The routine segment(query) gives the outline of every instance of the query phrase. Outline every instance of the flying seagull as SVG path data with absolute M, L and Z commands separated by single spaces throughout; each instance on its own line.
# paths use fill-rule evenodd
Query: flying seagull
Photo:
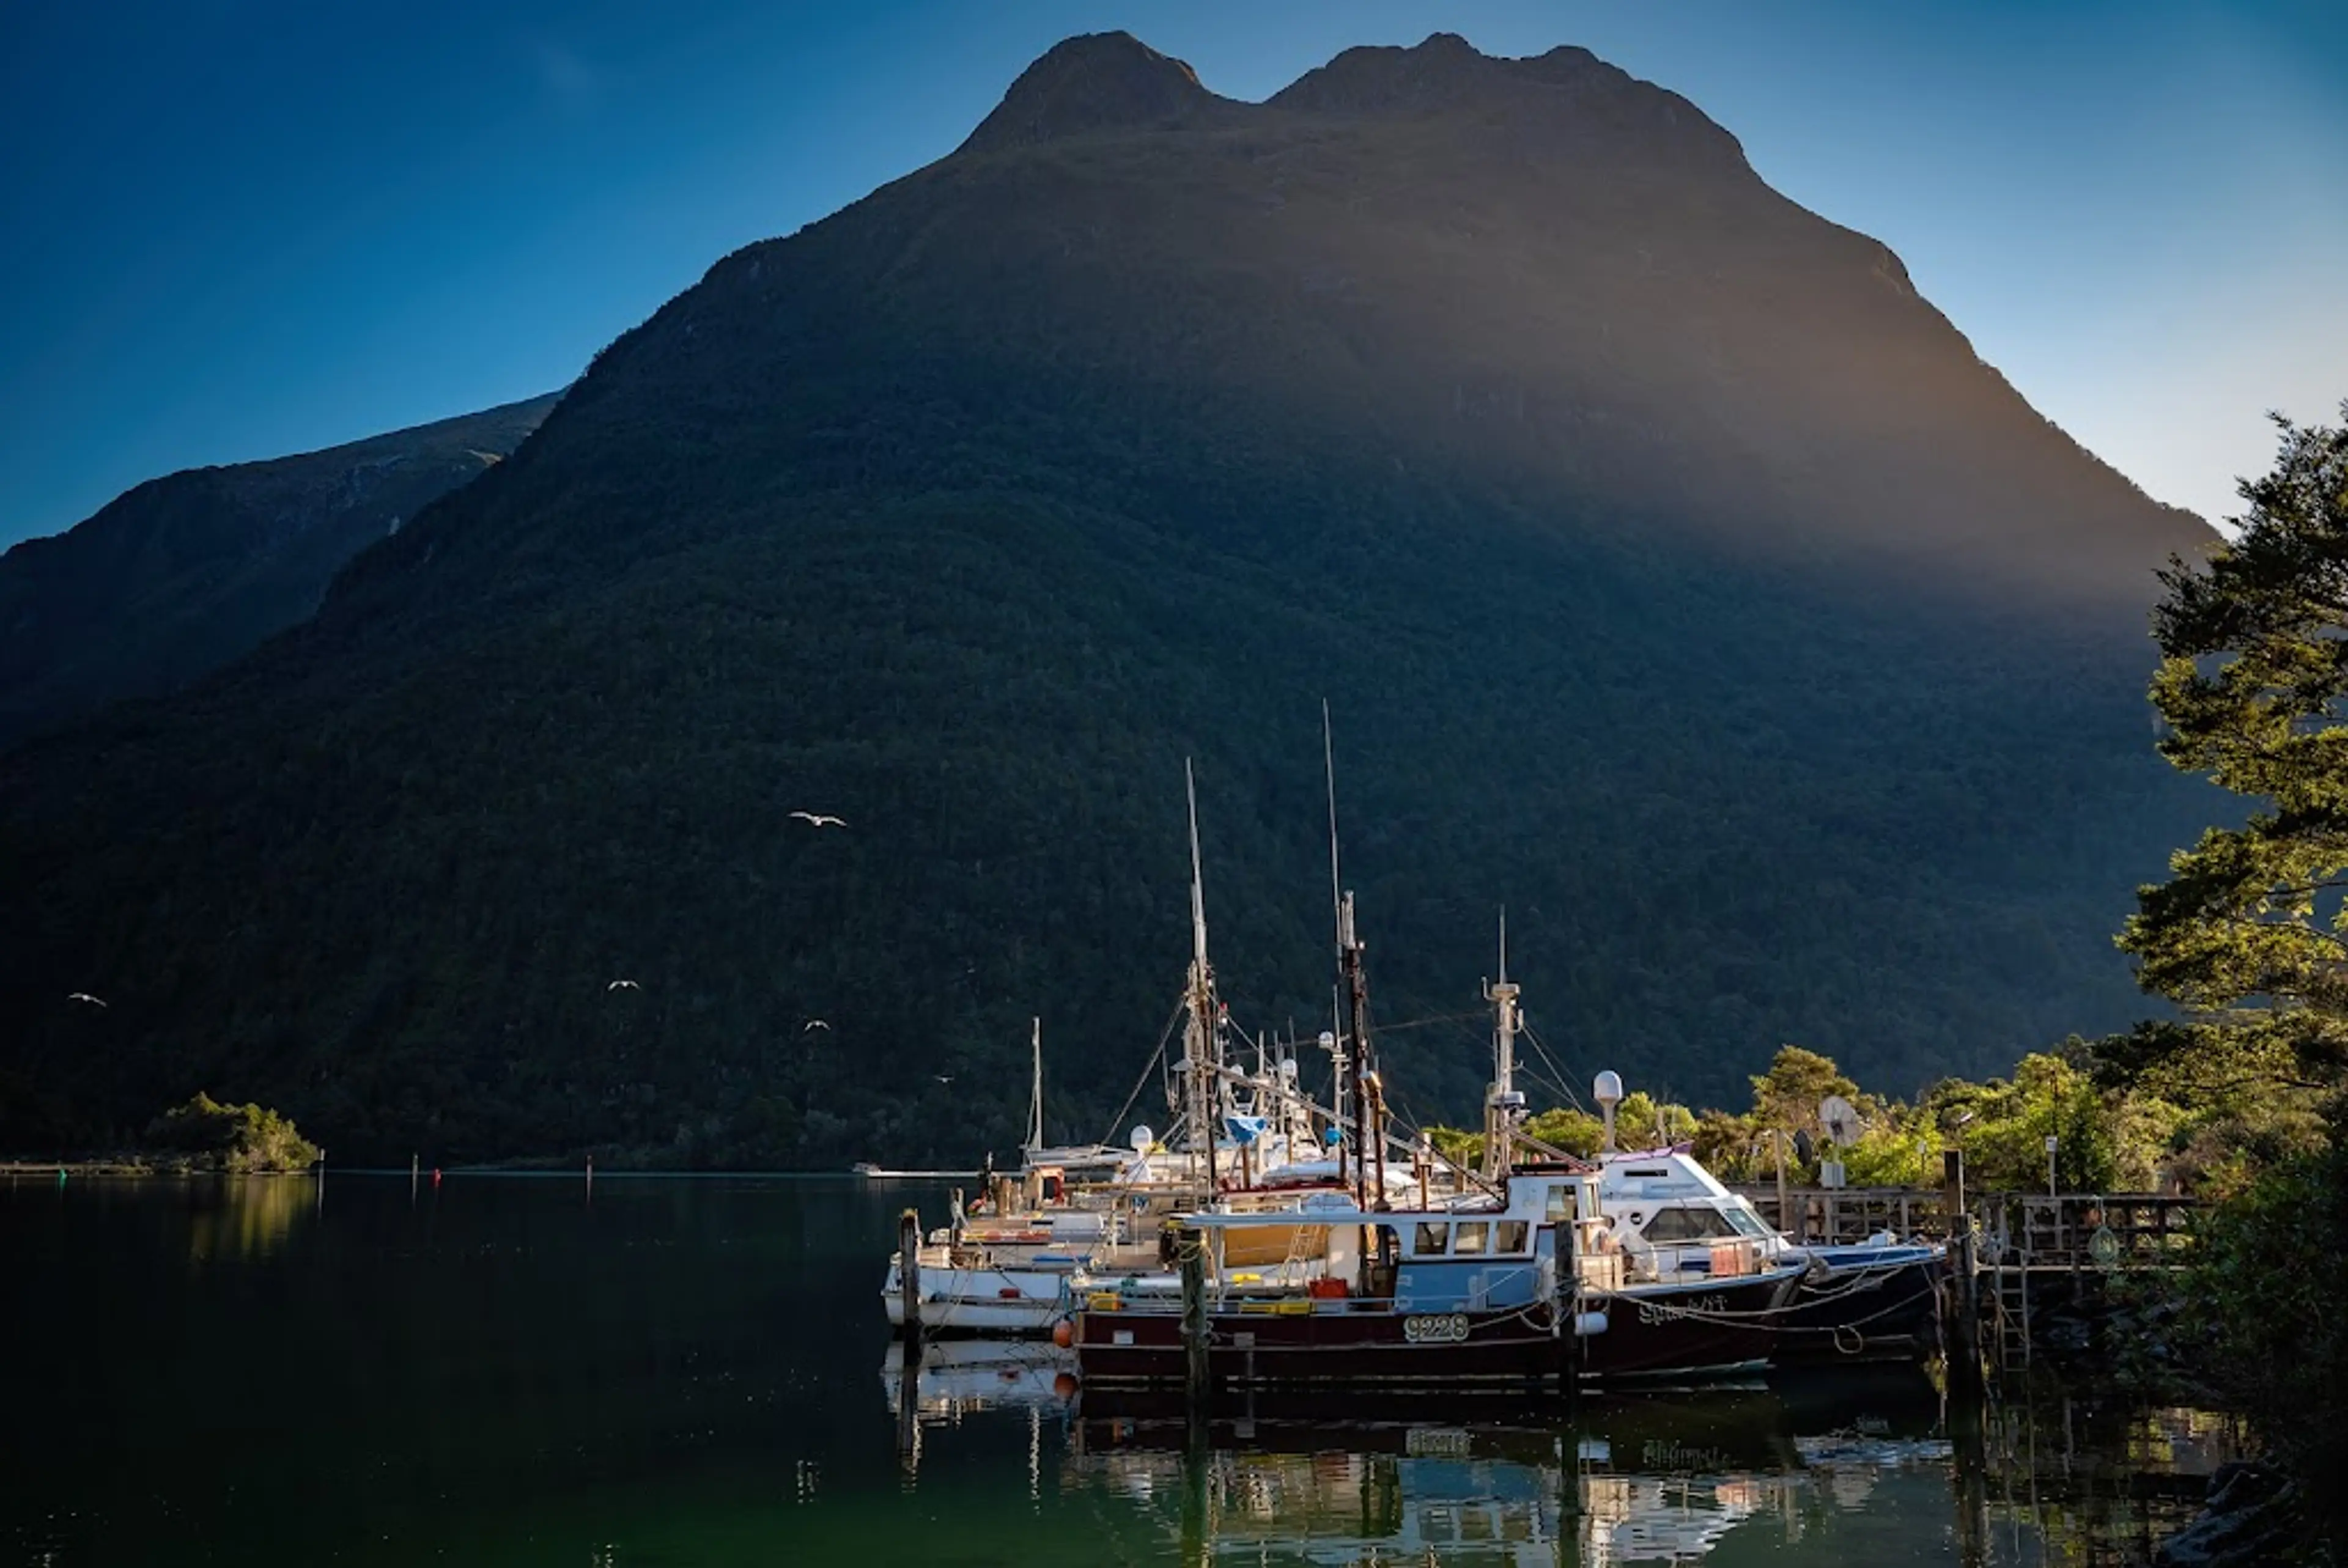
M 607 985 L 607 992 L 620 989 L 641 989 L 638 982 L 633 979 L 623 979 L 613 980 Z
M 67 999 L 90 1004 L 104 1008 L 109 1006 L 104 1000 L 88 993 L 77 991 L 69 994 Z
M 801 819 L 817 827 L 830 825 L 846 826 L 845 819 L 839 816 L 800 810 L 793 810 L 788 814 L 792 817 Z
M 812 1019 L 804 1023 L 802 1033 L 819 1029 L 829 1031 L 832 1027 L 826 1021 L 820 1019 Z
M 935 1075 L 938 1081 L 944 1085 L 952 1082 L 953 1079 L 951 1075 Z

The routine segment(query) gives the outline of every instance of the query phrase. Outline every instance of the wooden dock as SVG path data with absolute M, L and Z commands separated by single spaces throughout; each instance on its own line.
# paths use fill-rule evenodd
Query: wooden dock
M 2181 1195 L 2141 1194 L 1988 1194 L 1971 1195 L 1962 1204 L 1974 1222 L 1981 1266 L 2078 1271 L 2174 1267 L 2191 1244 L 2191 1222 L 2198 1200 Z M 1803 1245 L 1852 1245 L 1886 1232 L 1903 1239 L 1949 1240 L 1955 1234 L 1944 1189 L 1788 1187 L 1782 1206 L 1775 1185 L 1756 1184 L 1735 1187 L 1776 1227 Z
M 2056 1323 L 2071 1327 L 2110 1308 L 2109 1276 L 2165 1272 L 2180 1266 L 2189 1254 L 2198 1200 L 2172 1194 L 1965 1194 L 1961 1160 L 1951 1159 L 1949 1183 L 1942 1188 L 1838 1188 L 1746 1185 L 1736 1189 L 1776 1227 L 1804 1245 L 1849 1245 L 1883 1235 L 1950 1243 L 1952 1270 L 1942 1313 L 1944 1346 L 1952 1365 L 1987 1362 L 2000 1373 L 2027 1368 Z

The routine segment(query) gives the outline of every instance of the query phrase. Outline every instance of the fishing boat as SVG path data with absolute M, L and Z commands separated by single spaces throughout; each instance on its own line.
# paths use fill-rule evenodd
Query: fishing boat
M 1108 1285 L 1140 1295 L 1176 1288 L 1161 1232 L 1169 1216 L 1219 1207 L 1245 1212 L 1278 1211 L 1314 1193 L 1429 1199 L 1454 1191 L 1453 1173 L 1427 1148 L 1389 1163 L 1382 1132 L 1369 1153 L 1367 1122 L 1350 1129 L 1302 1091 L 1293 1048 L 1255 1039 L 1253 1070 L 1233 1064 L 1230 1009 L 1216 997 L 1209 957 L 1194 796 L 1189 791 L 1193 950 L 1181 1008 L 1182 1055 L 1168 1069 L 1169 1107 L 1179 1114 L 1163 1141 L 1147 1125 L 1134 1127 L 1126 1150 L 1105 1144 L 1056 1148 L 1045 1146 L 1040 1019 L 1032 1025 L 1030 1112 L 1017 1173 L 984 1173 L 987 1188 L 967 1210 L 957 1194 L 951 1225 L 930 1232 L 914 1252 L 910 1288 L 905 1247 L 891 1255 L 881 1290 L 889 1321 L 902 1333 L 917 1316 L 921 1333 L 1045 1336 L 1072 1314 L 1076 1300 Z M 1249 1249 L 1283 1253 L 1295 1223 L 1274 1216 L 1238 1243 L 1243 1263 Z M 1323 1033 L 1342 1099 L 1349 1063 L 1334 1035 Z
M 1756 1245 L 1725 1247 L 1704 1279 L 1634 1281 L 1602 1207 L 1594 1170 L 1515 1131 L 1509 1082 L 1517 991 L 1504 979 L 1489 991 L 1498 1007 L 1499 1054 L 1487 1170 L 1469 1194 L 1398 1206 L 1371 1173 L 1384 1164 L 1385 1098 L 1367 1020 L 1366 984 L 1352 895 L 1335 895 L 1341 993 L 1348 999 L 1354 1191 L 1308 1194 L 1285 1206 L 1209 1210 L 1181 1217 L 1181 1288 L 1170 1296 L 1160 1281 L 1088 1293 L 1068 1332 L 1086 1385 L 1106 1387 L 1210 1383 L 1375 1387 L 1547 1386 L 1657 1377 L 1682 1378 L 1749 1371 L 1766 1365 L 1772 1340 L 1766 1326 L 1797 1289 L 1804 1264 L 1765 1263 Z M 1197 946 L 1190 999 L 1194 1018 L 1212 1016 L 1201 921 L 1193 907 Z M 1281 1253 L 1255 1239 L 1267 1230 L 1282 1238 Z
M 1335 1382 L 1357 1386 L 1556 1386 L 1567 1382 L 1730 1375 L 1764 1367 L 1774 1341 L 1767 1325 L 1796 1290 L 1805 1266 L 1760 1264 L 1697 1280 L 1633 1283 L 1620 1252 L 1606 1250 L 1595 1176 L 1566 1168 L 1512 1173 L 1491 1201 L 1422 1209 L 1314 1205 L 1282 1213 L 1202 1213 L 1184 1217 L 1185 1246 L 1198 1249 L 1196 1286 L 1170 1294 L 1161 1279 L 1088 1293 L 1069 1333 L 1087 1388 L 1183 1383 L 1191 1337 L 1203 1335 L 1209 1377 L 1216 1383 L 1271 1386 Z M 1240 1267 L 1229 1259 L 1253 1230 L 1282 1224 L 1297 1238 L 1279 1265 Z
M 1637 1152 L 1617 1151 L 1615 1111 L 1623 1097 L 1621 1077 L 1609 1070 L 1596 1074 L 1592 1090 L 1602 1121 L 1602 1152 L 1595 1167 L 1600 1211 L 1608 1222 L 1607 1243 L 1620 1251 L 1632 1283 L 1690 1285 L 1762 1268 L 1798 1267 L 1799 1285 L 1769 1324 L 1772 1359 L 1780 1363 L 1821 1358 L 1915 1358 L 1935 1344 L 1938 1290 L 1946 1265 L 1945 1247 L 1884 1235 L 1859 1245 L 1798 1245 L 1766 1222 L 1748 1200 L 1726 1188 L 1683 1144 Z M 1521 1028 L 1520 989 L 1508 980 L 1506 915 L 1500 922 L 1498 981 L 1485 988 L 1494 1009 L 1494 1076 L 1486 1097 L 1484 1169 L 1488 1174 L 1511 1168 L 1515 1150 L 1528 1143 L 1521 1127 L 1526 1101 L 1513 1085 L 1515 1037 Z
M 1807 1266 L 1801 1284 L 1776 1324 L 1776 1360 L 1786 1362 L 1819 1358 L 1921 1358 L 1937 1342 L 1937 1295 L 1947 1266 L 1946 1247 L 1884 1234 L 1861 1243 L 1835 1245 L 1797 1245 L 1767 1224 L 1746 1198 L 1727 1189 L 1685 1149 L 1675 1147 L 1605 1155 L 1601 1167 L 1600 1201 L 1635 1273 L 1645 1278 L 1687 1280 L 1709 1277 L 1719 1248 L 1725 1245 L 1754 1247 L 1762 1258 Z

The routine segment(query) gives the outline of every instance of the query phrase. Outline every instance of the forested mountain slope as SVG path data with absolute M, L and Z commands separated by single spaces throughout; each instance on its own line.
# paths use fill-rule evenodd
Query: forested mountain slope
M 22 541 L 0 556 L 0 745 L 33 730 L 88 715 L 112 700 L 168 692 L 237 657 L 315 610 L 333 574 L 358 551 L 511 452 L 554 405 L 552 395 L 318 451 L 273 460 L 183 471 L 138 486 L 64 534 Z
M 1378 1016 L 1392 1025 L 1473 1010 L 1503 903 L 1531 1020 L 1573 1075 L 1611 1064 L 1644 1086 L 1729 1099 L 1782 1040 L 1828 1050 L 1865 1081 L 1899 1091 L 2137 1010 L 2109 933 L 2200 805 L 2149 752 L 2145 618 L 2156 563 L 2209 537 L 2075 447 L 1981 362 L 1884 248 L 1784 201 L 1693 105 L 1576 51 L 1492 61 L 1454 39 L 1344 55 L 1262 106 L 1213 97 L 1179 65 L 1116 35 L 1072 40 L 1036 63 L 959 151 L 794 236 L 743 250 L 608 349 L 516 456 L 352 562 L 313 621 L 181 696 L 0 758 L 0 1006 L 9 1140 L 93 1136 L 200 1088 L 276 1104 L 341 1156 L 495 1157 L 619 1144 L 704 1163 L 965 1156 L 1017 1136 L 1027 1015 L 1043 1015 L 1057 1134 L 1094 1135 L 1149 1056 L 1188 953 L 1181 760 L 1196 758 L 1214 953 L 1240 1020 L 1317 1029 L 1331 972 L 1319 702 L 1333 703 L 1347 884 L 1357 888 Z M 1385 1047 L 1404 1108 L 1465 1114 L 1485 1071 L 1480 1030 L 1457 1021 L 1393 1029 Z

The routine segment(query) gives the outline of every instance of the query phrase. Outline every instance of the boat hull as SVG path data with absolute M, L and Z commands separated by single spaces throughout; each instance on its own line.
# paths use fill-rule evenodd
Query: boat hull
M 1547 1308 L 1416 1314 L 1347 1301 L 1265 1302 L 1209 1314 L 1208 1370 L 1211 1382 L 1231 1386 L 1521 1387 L 1532 1390 L 1566 1382 L 1707 1377 L 1756 1370 L 1766 1364 L 1774 1337 L 1767 1324 L 1792 1290 L 1794 1276 L 1784 1274 L 1754 1279 L 1645 1289 L 1588 1298 L 1581 1334 L 1571 1320 L 1558 1322 Z M 1187 1357 L 1178 1312 L 1087 1308 L 1075 1317 L 1076 1348 L 1086 1386 L 1142 1388 L 1180 1385 L 1186 1378 Z
M 1878 1248 L 1847 1247 L 1820 1253 L 1830 1267 L 1824 1281 L 1805 1283 L 1784 1310 L 1776 1358 L 1781 1362 L 1923 1359 L 1937 1347 L 1939 1337 L 1938 1297 L 1946 1269 L 1945 1253 L 1938 1247 L 1903 1246 Z
M 1043 1270 L 1011 1267 L 949 1268 L 923 1267 L 919 1277 L 921 1331 L 925 1335 L 973 1335 L 1044 1337 L 1070 1314 L 1075 1304 L 1076 1276 L 1066 1269 Z M 898 1264 L 892 1262 L 880 1295 L 891 1328 L 903 1333 L 907 1326 Z

